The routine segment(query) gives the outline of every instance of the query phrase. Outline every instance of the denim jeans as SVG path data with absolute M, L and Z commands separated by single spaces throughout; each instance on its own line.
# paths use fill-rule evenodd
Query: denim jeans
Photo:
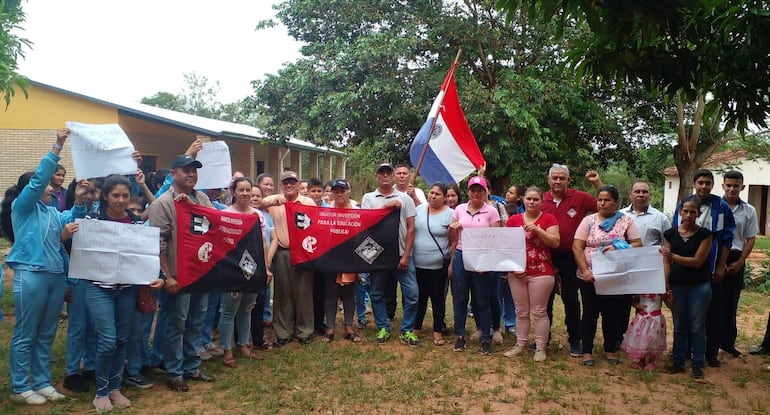
M 121 390 L 122 377 L 126 356 L 127 344 L 132 316 L 137 300 L 137 286 L 131 286 L 120 290 L 102 288 L 90 282 L 86 287 L 86 294 L 88 309 L 93 318 L 97 336 L 97 347 L 95 371 L 96 375 L 96 397 L 106 397 L 110 391 Z
M 356 282 L 356 312 L 358 323 L 365 324 L 366 322 L 366 306 L 367 300 L 370 300 L 370 287 L 371 289 L 370 281 L 368 273 L 362 273 L 361 280 Z
M 451 282 L 452 292 L 455 332 L 456 336 L 461 337 L 465 337 L 468 307 L 470 296 L 470 280 L 472 273 L 465 270 L 461 250 L 457 248 L 452 263 L 452 270 L 453 274 Z
M 711 283 L 707 282 L 696 286 L 671 286 L 674 302 L 673 317 L 674 329 L 673 356 L 674 364 L 684 368 L 687 353 L 692 349 L 692 366 L 704 368 L 706 347 L 706 316 L 712 296 Z
M 418 301 L 418 290 L 414 262 L 411 257 L 406 271 L 392 270 L 394 271 L 380 271 L 372 272 L 370 278 L 371 290 L 370 295 L 375 322 L 378 328 L 384 328 L 390 331 L 391 327 L 390 321 L 387 314 L 386 305 L 385 292 L 390 282 L 394 279 L 401 285 L 402 297 L 402 305 L 403 317 L 401 323 L 401 332 L 413 331 L 417 313 Z
M 505 330 L 516 327 L 516 307 L 513 299 L 512 292 L 507 279 L 500 278 L 499 296 L 502 318 Z
M 252 309 L 255 307 L 257 293 L 226 292 L 221 294 L 213 293 L 209 296 L 220 296 L 220 318 L 219 322 L 220 340 L 223 349 L 228 350 L 232 350 L 232 342 L 234 330 L 237 330 L 236 341 L 236 345 L 240 346 L 249 344 L 249 332 L 251 328 Z
M 474 314 L 478 322 L 478 326 L 482 331 L 481 342 L 491 342 L 492 330 L 499 328 L 499 320 L 496 328 L 493 322 L 493 303 L 499 304 L 499 299 L 498 292 L 500 276 L 498 272 L 486 272 L 480 273 L 468 272 L 473 304 Z
M 130 328 L 130 333 L 127 346 L 126 369 L 126 374 L 131 376 L 136 375 L 140 372 L 143 366 L 152 366 L 149 347 L 149 338 L 155 313 L 143 314 L 134 307 Z M 155 289 L 151 292 L 155 295 Z
M 201 331 L 201 338 L 199 348 L 200 348 L 213 341 L 212 336 L 212 332 L 217 325 L 220 319 L 220 301 L 221 297 L 220 293 L 212 293 L 208 298 L 207 309 L 203 325 Z
M 166 300 L 168 311 L 167 321 L 165 331 L 164 348 L 163 352 L 167 375 L 169 379 L 181 376 L 185 374 L 193 374 L 197 372 L 201 363 L 201 359 L 197 353 L 200 342 L 200 335 L 207 308 L 208 294 L 194 293 L 196 294 L 182 293 L 183 294 L 167 295 Z
M 2 298 L 3 286 L 3 270 L 1 265 L 0 267 L 0 299 Z M 3 315 L 2 308 L 0 308 L 0 321 L 1 323 L 4 319 Z
M 72 375 L 80 373 L 81 363 L 85 371 L 95 370 L 96 342 L 87 340 L 96 338 L 93 319 L 88 310 L 86 296 L 86 287 L 91 284 L 89 280 L 75 279 L 68 279 L 68 285 L 71 299 L 67 306 L 68 316 L 68 325 L 66 343 L 66 369 L 65 376 Z
M 166 335 L 166 329 L 168 317 L 168 295 L 165 289 L 160 289 L 157 294 L 158 306 L 158 310 L 156 314 L 155 329 L 153 335 L 152 348 L 150 351 L 151 366 L 156 366 L 164 362 L 164 343 Z
M 12 393 L 20 393 L 30 390 L 38 390 L 51 385 L 51 350 L 58 326 L 59 314 L 63 303 L 65 279 L 64 274 L 14 269 L 13 293 L 16 310 L 16 321 L 10 347 L 10 363 L 11 389 Z M 32 376 L 32 384 L 28 383 L 30 372 Z
M 263 308 L 262 319 L 263 324 L 267 322 L 272 322 L 272 318 L 271 297 L 271 287 L 269 283 L 266 287 L 264 298 L 265 297 Z

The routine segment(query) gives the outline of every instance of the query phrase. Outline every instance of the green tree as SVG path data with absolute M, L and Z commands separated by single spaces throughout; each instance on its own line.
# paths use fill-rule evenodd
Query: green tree
M 515 182 L 542 184 L 551 162 L 567 163 L 575 172 L 604 165 L 615 159 L 632 159 L 633 149 L 623 133 L 625 129 L 597 95 L 594 85 L 576 80 L 559 63 L 564 60 L 565 44 L 552 41 L 545 26 L 529 22 L 522 13 L 509 25 L 490 0 L 469 0 L 450 2 L 439 0 L 343 0 L 331 2 L 318 0 L 290 0 L 277 5 L 277 17 L 287 28 L 290 35 L 303 42 L 302 57 L 261 81 L 254 81 L 254 110 L 264 115 L 266 132 L 272 137 L 282 139 L 294 137 L 320 144 L 349 148 L 367 141 L 377 141 L 371 148 L 378 160 L 407 161 L 408 148 L 421 125 L 458 48 L 465 51 L 455 73 L 460 97 L 466 116 L 488 162 L 487 172 L 499 191 L 513 178 Z M 265 21 L 260 27 L 274 25 L 273 21 Z
M 12 31 L 20 29 L 20 25 L 24 22 L 25 16 L 22 10 L 21 4 L 21 0 L 0 0 L 0 92 L 3 96 L 7 107 L 15 94 L 15 86 L 19 87 L 26 97 L 27 93 L 26 88 L 28 84 L 28 80 L 17 72 L 18 67 L 17 60 L 24 57 L 24 47 L 31 47 L 31 42 L 28 40 L 12 33 Z
M 140 99 L 140 103 L 162 108 L 182 112 L 186 112 L 186 100 L 184 96 L 162 91 L 158 91 L 153 96 Z
M 514 21 L 522 8 L 531 17 L 543 22 L 555 22 L 557 35 L 561 35 L 576 21 L 583 23 L 589 28 L 591 36 L 572 40 L 566 62 L 579 78 L 585 76 L 605 84 L 618 85 L 638 83 L 676 105 L 676 144 L 673 149 L 674 161 L 681 177 L 690 177 L 712 153 L 733 139 L 746 132 L 750 123 L 765 128 L 770 110 L 770 5 L 767 0 L 701 1 L 662 0 L 651 2 L 621 2 L 577 0 L 497 0 L 497 6 L 507 13 L 509 20 Z M 681 187 L 680 197 L 689 190 Z

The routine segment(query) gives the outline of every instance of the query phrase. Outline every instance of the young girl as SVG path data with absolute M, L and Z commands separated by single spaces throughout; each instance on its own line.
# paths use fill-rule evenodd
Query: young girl
M 632 368 L 637 369 L 654 370 L 656 357 L 666 350 L 666 326 L 665 317 L 661 314 L 662 302 L 662 296 L 657 294 L 634 295 L 632 305 L 637 311 L 636 315 L 630 324 L 621 346 L 622 350 L 626 351 L 629 357 L 633 359 Z

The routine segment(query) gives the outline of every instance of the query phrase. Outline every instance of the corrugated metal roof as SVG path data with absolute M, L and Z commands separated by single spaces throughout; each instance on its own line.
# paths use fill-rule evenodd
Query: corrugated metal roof
M 276 146 L 283 146 L 321 153 L 327 153 L 344 156 L 344 152 L 326 147 L 318 146 L 306 141 L 293 138 L 288 139 L 285 143 L 279 140 L 270 139 L 260 130 L 252 126 L 207 118 L 139 103 L 119 103 L 81 94 L 39 82 L 30 80 L 32 85 L 46 88 L 108 106 L 113 107 L 126 114 L 190 130 L 202 135 L 219 138 L 239 139 L 263 143 Z

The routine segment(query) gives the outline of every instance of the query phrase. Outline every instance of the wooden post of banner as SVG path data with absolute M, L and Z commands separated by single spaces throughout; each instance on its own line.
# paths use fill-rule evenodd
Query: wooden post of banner
M 427 152 L 430 140 L 436 124 L 438 117 L 438 113 L 434 118 L 431 124 L 427 140 L 422 150 L 420 157 L 416 166 L 415 167 L 415 171 L 410 181 L 410 184 L 414 185 L 415 182 L 423 163 L 425 156 Z M 462 49 L 459 49 L 457 53 L 456 57 L 452 65 L 451 65 L 449 73 L 446 79 L 449 79 L 449 76 L 453 76 L 453 73 L 457 65 L 462 54 Z M 443 95 L 442 97 L 442 102 L 438 103 L 440 107 L 443 102 Z M 442 85 L 442 89 L 445 87 Z

